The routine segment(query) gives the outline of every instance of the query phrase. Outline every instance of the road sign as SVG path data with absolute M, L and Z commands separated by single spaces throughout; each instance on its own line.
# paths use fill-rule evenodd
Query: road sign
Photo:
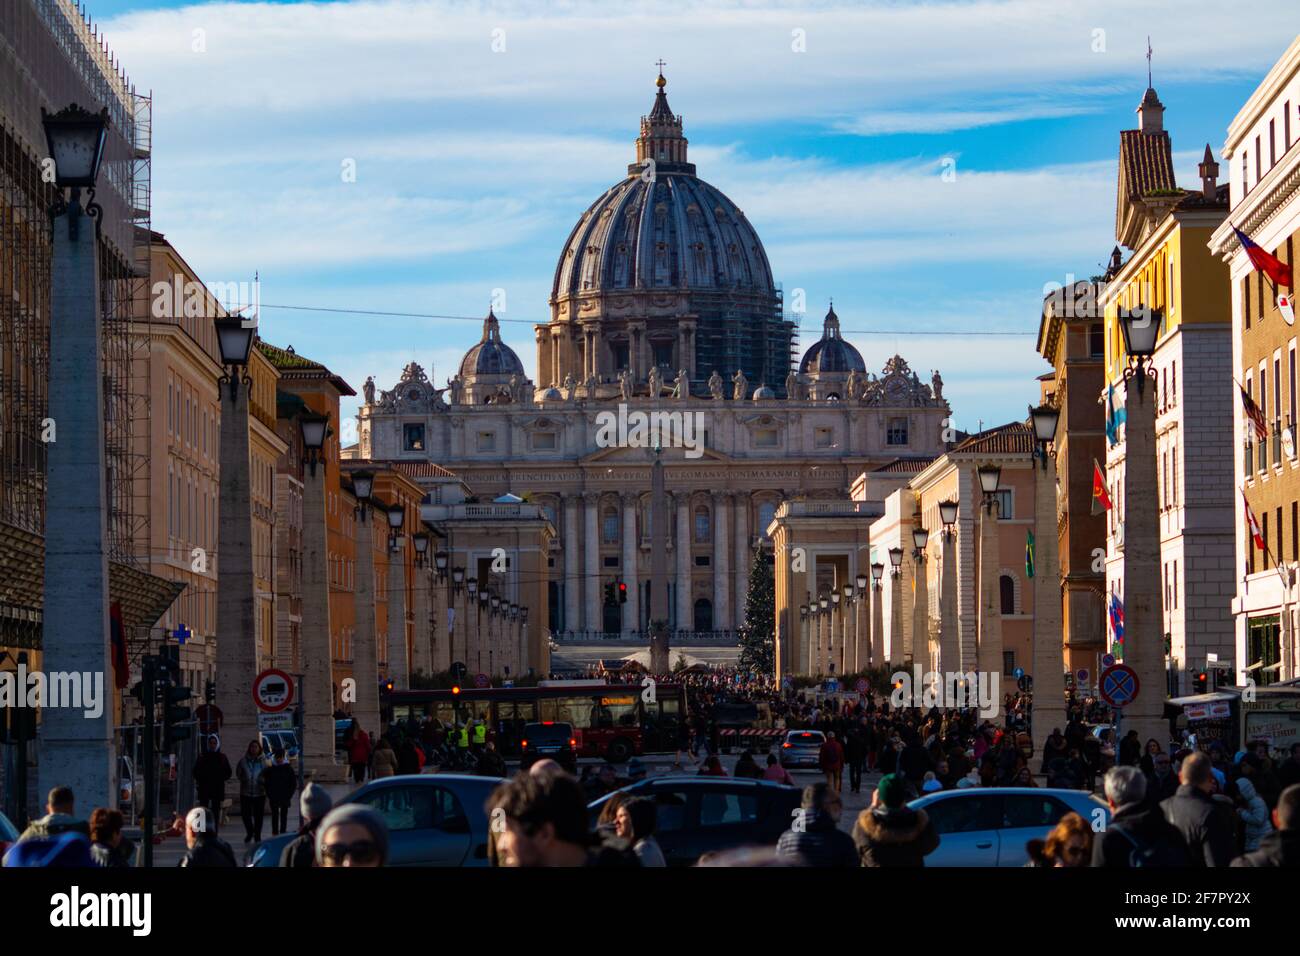
M 1013 670 L 1013 677 L 1018 680 L 1023 677 L 1025 673 L 1023 668 L 1018 667 Z
M 1076 673 L 1076 679 L 1079 684 L 1086 684 L 1090 675 L 1090 671 L 1086 668 L 1079 668 Z
M 861 694 L 866 694 L 869 689 L 869 683 L 865 677 L 860 677 L 855 684 L 856 691 Z
M 275 731 L 292 731 L 294 727 L 294 715 L 288 712 L 278 713 L 264 713 L 258 713 L 258 728 L 260 732 Z
M 1136 673 L 1129 665 L 1117 664 L 1106 669 L 1100 676 L 1099 691 L 1104 700 L 1112 706 L 1121 708 L 1133 702 L 1139 694 L 1140 683 Z
M 1116 664 L 1116 659 L 1114 655 L 1110 653 L 1103 655 L 1100 662 L 1103 669 L 1111 667 Z
M 192 635 L 192 631 L 185 625 L 181 624 L 172 632 L 172 636 L 177 640 L 178 644 L 185 644 Z
M 1218 656 L 1216 652 L 1208 652 L 1206 655 L 1207 663 L 1213 664 L 1218 662 Z
M 487 674 L 479 673 L 474 677 L 475 686 L 479 688 L 486 688 L 490 686 L 490 679 Z
M 830 678 L 825 683 L 825 690 L 829 693 L 834 693 L 838 692 L 839 686 L 839 681 L 834 678 Z
M 452 663 L 450 670 L 452 676 L 458 679 L 464 679 L 467 673 L 467 666 L 462 662 L 457 661 Z
M 275 668 L 270 668 L 259 673 L 255 679 L 252 688 L 254 701 L 259 710 L 265 713 L 277 713 L 286 709 L 292 704 L 294 693 L 294 682 L 286 672 Z
M 195 708 L 195 717 L 198 722 L 200 734 L 209 735 L 219 733 L 224 719 L 221 709 L 215 705 L 206 703 Z

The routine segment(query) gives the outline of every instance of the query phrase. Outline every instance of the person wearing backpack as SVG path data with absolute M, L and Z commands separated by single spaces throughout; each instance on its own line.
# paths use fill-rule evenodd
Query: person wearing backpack
M 1110 823 L 1094 839 L 1091 866 L 1108 868 L 1185 867 L 1189 865 L 1189 855 L 1185 841 L 1179 829 L 1168 822 L 1159 806 L 1154 807 L 1146 802 L 1147 779 L 1136 766 L 1121 765 L 1109 770 L 1104 780 L 1105 795 L 1112 812 Z

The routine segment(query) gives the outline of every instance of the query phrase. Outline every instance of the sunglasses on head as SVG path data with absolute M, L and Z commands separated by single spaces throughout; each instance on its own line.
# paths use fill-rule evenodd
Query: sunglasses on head
M 345 859 L 351 859 L 354 863 L 365 864 L 373 862 L 378 859 L 379 853 L 377 846 L 371 841 L 359 841 L 351 844 L 341 843 L 326 844 L 322 848 L 322 856 L 335 865 L 341 865 Z

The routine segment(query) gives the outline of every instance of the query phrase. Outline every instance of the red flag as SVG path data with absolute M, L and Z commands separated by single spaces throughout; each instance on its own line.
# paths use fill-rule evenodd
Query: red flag
M 113 602 L 110 607 L 111 653 L 114 672 L 115 686 L 119 689 L 125 689 L 129 684 L 129 667 L 120 602 Z
M 1242 495 L 1245 512 L 1246 521 L 1256 547 L 1262 551 L 1267 551 L 1266 544 L 1256 519 L 1243 490 Z
M 1094 460 L 1094 470 L 1092 494 L 1094 499 L 1093 508 L 1093 513 L 1100 513 L 1100 510 L 1108 510 L 1112 509 L 1112 503 L 1107 491 L 1104 474 L 1099 464 Z
M 1264 413 L 1244 388 L 1239 385 L 1239 390 L 1243 408 L 1243 413 L 1252 424 L 1258 441 L 1262 442 L 1267 439 L 1268 431 L 1266 419 Z
M 1292 283 L 1292 273 L 1291 266 L 1265 250 L 1254 242 L 1245 234 L 1234 226 L 1234 231 L 1246 252 L 1255 269 L 1264 272 L 1276 285 L 1284 285 L 1291 289 Z

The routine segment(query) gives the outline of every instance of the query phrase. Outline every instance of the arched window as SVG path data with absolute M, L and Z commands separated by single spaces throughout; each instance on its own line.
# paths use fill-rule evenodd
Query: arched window
M 769 502 L 760 504 L 758 512 L 758 531 L 763 537 L 767 538 L 767 530 L 774 517 L 775 505 Z
M 1015 615 L 1015 583 L 1013 577 L 1004 574 L 1000 576 L 999 584 L 1000 590 L 1000 613 L 1004 615 Z
M 708 507 L 701 506 L 696 508 L 695 513 L 695 541 L 708 543 L 710 537 L 710 517 Z
M 603 514 L 602 529 L 602 538 L 605 544 L 618 543 L 619 537 L 619 520 L 617 510 L 613 508 L 606 508 Z
M 694 605 L 694 632 L 705 632 L 713 630 L 713 613 L 711 601 L 706 598 L 699 598 Z

